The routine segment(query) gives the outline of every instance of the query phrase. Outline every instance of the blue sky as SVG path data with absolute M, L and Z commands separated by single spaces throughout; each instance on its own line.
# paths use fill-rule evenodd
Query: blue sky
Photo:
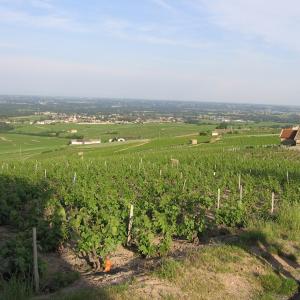
M 0 94 L 24 94 L 163 99 L 287 104 L 300 104 L 300 1 L 294 0 L 111 0 L 0 0 Z

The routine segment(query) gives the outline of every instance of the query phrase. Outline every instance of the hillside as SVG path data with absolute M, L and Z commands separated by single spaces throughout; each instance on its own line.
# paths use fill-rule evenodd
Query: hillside
M 299 165 L 300 153 L 279 147 L 278 132 L 267 126 L 237 130 L 217 138 L 211 138 L 212 126 L 183 124 L 153 125 L 142 125 L 104 127 L 81 127 L 87 137 L 105 136 L 104 140 L 114 135 L 130 137 L 125 143 L 104 143 L 93 146 L 69 146 L 67 136 L 42 136 L 52 125 L 30 131 L 26 126 L 17 128 L 13 132 L 1 134 L 0 149 L 0 203 L 1 207 L 0 224 L 5 238 L 1 238 L 1 272 L 5 279 L 12 277 L 9 284 L 2 283 L 3 298 L 11 296 L 17 285 L 20 292 L 14 299 L 26 299 L 26 289 L 20 278 L 25 275 L 29 281 L 32 275 L 32 226 L 37 228 L 40 279 L 40 299 L 126 299 L 130 298 L 195 299 L 288 299 L 298 292 L 299 271 Z M 103 270 L 108 260 L 112 262 L 112 269 L 107 274 Z M 128 233 L 129 218 L 131 206 L 133 210 L 132 227 Z M 189 143 L 192 138 L 199 140 L 196 146 Z M 39 148 L 31 143 L 40 143 Z M 22 144 L 22 151 L 16 151 Z

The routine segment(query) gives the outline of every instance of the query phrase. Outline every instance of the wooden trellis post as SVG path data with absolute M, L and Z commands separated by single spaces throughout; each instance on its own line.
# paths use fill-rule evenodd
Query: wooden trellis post
M 35 292 L 38 293 L 39 289 L 39 278 L 38 265 L 37 248 L 36 231 L 36 227 L 34 227 L 33 230 L 33 260 L 34 276 Z
M 130 207 L 130 213 L 129 217 L 128 230 L 127 245 L 129 245 L 131 240 L 131 233 L 133 222 L 134 211 L 134 207 L 132 204 Z
M 187 178 L 186 180 L 185 178 L 183 186 L 183 192 L 185 190 Z
M 271 214 L 275 213 L 274 212 L 275 197 L 275 193 L 273 192 L 272 191 L 271 205 Z
M 217 209 L 221 208 L 220 207 L 220 205 L 221 193 L 220 188 L 218 189 L 217 202 Z
M 239 191 L 241 188 L 241 174 L 239 174 L 239 178 L 238 185 Z
M 241 184 L 240 189 L 240 202 L 242 202 L 243 198 L 243 187 Z
M 76 182 L 77 175 L 75 171 L 73 178 L 73 184 L 77 183 Z

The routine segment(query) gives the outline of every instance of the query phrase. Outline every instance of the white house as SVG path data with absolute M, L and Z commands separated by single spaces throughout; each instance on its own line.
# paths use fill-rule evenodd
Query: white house
M 116 142 L 123 142 L 127 141 L 123 138 L 111 138 L 110 140 L 109 138 L 109 143 Z
M 79 132 L 75 129 L 71 129 L 71 130 L 68 131 L 73 134 Z

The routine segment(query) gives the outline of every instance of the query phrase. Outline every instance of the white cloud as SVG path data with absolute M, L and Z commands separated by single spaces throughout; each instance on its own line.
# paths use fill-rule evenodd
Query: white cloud
M 30 3 L 32 6 L 37 8 L 50 10 L 53 9 L 54 9 L 54 5 L 52 4 L 51 0 L 31 0 Z
M 10 43 L 6 43 L 0 42 L 0 48 L 17 48 L 17 45 L 15 44 Z
M 300 4 L 299 0 L 226 0 L 194 0 L 194 4 L 200 4 L 202 10 L 204 5 L 211 15 L 211 21 L 226 30 L 242 33 L 246 38 L 259 38 L 265 43 L 282 47 L 287 49 L 300 51 L 300 41 L 299 37 L 300 29 Z
M 155 45 L 178 46 L 189 48 L 194 48 L 201 49 L 206 48 L 212 45 L 212 43 L 206 41 L 196 40 L 190 40 L 185 38 L 181 36 L 176 35 L 177 28 L 174 25 L 172 28 L 165 25 L 158 26 L 151 24 L 143 25 L 132 23 L 128 21 L 117 19 L 107 18 L 104 22 L 103 27 L 107 33 L 115 37 L 125 40 L 138 42 L 142 42 Z M 172 34 L 168 33 L 172 32 Z
M 20 24 L 24 26 L 39 27 L 46 28 L 50 28 L 69 31 L 83 32 L 86 31 L 86 28 L 80 24 L 70 18 L 64 16 L 53 14 L 48 14 L 36 15 L 30 14 L 24 11 L 15 10 L 3 8 L 0 7 L 0 23 L 13 24 Z
M 29 6 L 42 9 L 51 9 L 55 8 L 52 2 L 52 0 L 0 0 L 0 4 L 9 4 L 10 6 L 14 5 L 15 6 L 26 6 L 31 7 Z
M 46 28 L 50 28 L 59 30 L 79 32 L 83 32 L 87 31 L 87 27 L 83 25 L 76 21 L 74 17 L 62 10 L 54 6 L 52 0 L 0 0 L 0 23 L 19 25 L 29 27 Z
M 165 0 L 150 0 L 154 3 L 160 7 L 167 10 L 172 12 L 176 12 L 176 9 L 172 6 Z

